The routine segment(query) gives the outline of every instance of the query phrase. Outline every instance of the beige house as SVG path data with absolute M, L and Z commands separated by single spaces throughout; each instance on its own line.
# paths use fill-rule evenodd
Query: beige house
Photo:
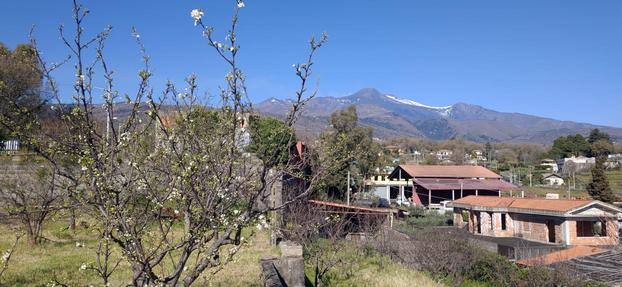
M 619 233 L 618 218 L 622 213 L 622 209 L 615 206 L 594 200 L 543 199 L 484 196 L 468 196 L 451 202 L 454 213 L 454 225 L 461 227 L 467 227 L 468 231 L 474 234 L 497 237 L 520 237 L 528 240 L 569 245 L 617 245 L 619 241 Z

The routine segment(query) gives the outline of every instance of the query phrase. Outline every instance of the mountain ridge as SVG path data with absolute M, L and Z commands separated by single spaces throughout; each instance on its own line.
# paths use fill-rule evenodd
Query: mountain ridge
M 382 92 L 373 88 L 364 88 L 350 95 L 342 97 L 317 97 L 307 103 L 297 125 L 297 129 L 306 136 L 313 138 L 317 136 L 327 127 L 330 114 L 336 110 L 352 105 L 357 107 L 360 123 L 374 128 L 374 136 L 383 139 L 402 137 L 415 137 L 442 140 L 453 138 L 460 138 L 477 142 L 521 142 L 550 143 L 557 137 L 577 133 L 587 135 L 591 129 L 598 128 L 610 134 L 614 140 L 622 140 L 622 128 L 611 127 L 549 118 L 514 112 L 499 112 L 482 106 L 459 102 L 449 106 L 431 106 L 413 100 Z M 269 116 L 283 117 L 290 111 L 292 101 L 270 98 L 255 105 L 255 111 Z

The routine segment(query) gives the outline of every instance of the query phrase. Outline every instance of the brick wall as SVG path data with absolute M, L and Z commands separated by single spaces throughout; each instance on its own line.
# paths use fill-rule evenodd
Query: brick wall
M 468 222 L 466 222 L 463 220 L 463 216 L 462 214 L 463 210 L 461 209 L 454 209 L 453 218 L 454 226 L 460 227 L 461 228 L 468 224 Z
M 502 213 L 491 213 L 483 211 L 470 211 L 457 208 L 454 211 L 454 224 L 459 227 L 468 226 L 468 231 L 474 234 L 479 234 L 498 237 L 521 237 L 528 240 L 560 244 L 565 242 L 565 235 L 562 227 L 565 219 L 556 217 L 511 213 L 506 214 L 506 230 L 502 230 L 502 226 L 501 219 Z M 618 231 L 618 226 L 616 221 L 612 219 L 607 221 L 607 236 L 581 237 L 577 237 L 577 226 L 576 221 L 568 219 L 569 245 L 615 245 L 619 244 Z M 462 212 L 465 211 L 469 213 L 468 222 L 462 221 Z M 481 224 L 481 233 L 478 233 L 478 213 Z M 554 236 L 553 242 L 549 241 L 549 236 Z M 549 228 L 553 228 L 554 232 L 550 232 Z
M 494 227 L 495 225 L 494 232 L 495 236 L 502 237 L 510 237 L 514 236 L 513 223 L 514 222 L 510 214 L 505 214 L 505 219 L 506 223 L 505 226 L 505 230 L 502 229 L 502 217 L 504 213 L 493 213 Z
M 577 222 L 574 220 L 568 220 L 568 226 L 570 237 L 569 245 L 616 245 L 619 243 L 618 232 L 618 223 L 614 220 L 607 220 L 606 230 L 607 232 L 607 236 L 583 237 L 577 237 Z
M 520 236 L 525 239 L 543 242 L 549 242 L 549 225 L 555 229 L 555 243 L 561 243 L 563 238 L 561 226 L 562 220 L 557 218 L 523 214 L 512 214 L 515 224 L 515 232 L 516 236 Z

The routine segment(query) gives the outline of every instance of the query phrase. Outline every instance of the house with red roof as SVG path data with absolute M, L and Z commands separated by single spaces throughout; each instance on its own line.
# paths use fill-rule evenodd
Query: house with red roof
M 453 208 L 455 226 L 464 227 L 471 233 L 481 235 L 496 237 L 518 237 L 534 241 L 573 246 L 578 245 L 606 245 L 611 246 L 619 244 L 619 232 L 618 219 L 622 214 L 622 209 L 613 205 L 595 200 L 523 198 L 501 197 L 495 196 L 469 196 L 456 200 L 450 204 Z
M 501 176 L 482 166 L 462 165 L 398 165 L 387 178 L 386 182 L 380 182 L 379 186 L 375 186 L 374 193 L 379 197 L 399 202 L 409 202 L 413 204 L 430 208 L 437 208 L 444 202 L 451 201 L 471 195 L 493 195 L 500 196 L 502 191 L 517 190 L 518 186 L 502 181 Z

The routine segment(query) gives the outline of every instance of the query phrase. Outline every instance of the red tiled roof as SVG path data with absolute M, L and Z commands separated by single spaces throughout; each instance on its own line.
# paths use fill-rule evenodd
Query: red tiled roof
M 399 168 L 401 168 L 412 177 L 425 177 L 448 178 L 501 178 L 499 175 L 482 166 L 460 165 L 400 165 Z
M 578 257 L 582 257 L 600 253 L 607 251 L 607 250 L 599 248 L 587 246 L 575 246 L 570 248 L 554 252 L 541 256 L 518 260 L 519 261 L 515 262 L 521 265 L 528 266 L 548 265 L 561 262 L 570 260 Z
M 587 200 L 553 199 L 531 198 L 514 198 L 506 197 L 484 196 L 468 196 L 463 198 L 453 201 L 453 205 L 462 205 L 497 208 L 509 208 L 529 210 L 546 211 L 559 212 L 564 213 L 576 208 L 586 205 L 593 201 Z
M 445 178 L 415 178 L 413 182 L 428 190 L 471 190 L 516 190 L 518 187 L 513 184 L 497 179 L 467 179 Z

